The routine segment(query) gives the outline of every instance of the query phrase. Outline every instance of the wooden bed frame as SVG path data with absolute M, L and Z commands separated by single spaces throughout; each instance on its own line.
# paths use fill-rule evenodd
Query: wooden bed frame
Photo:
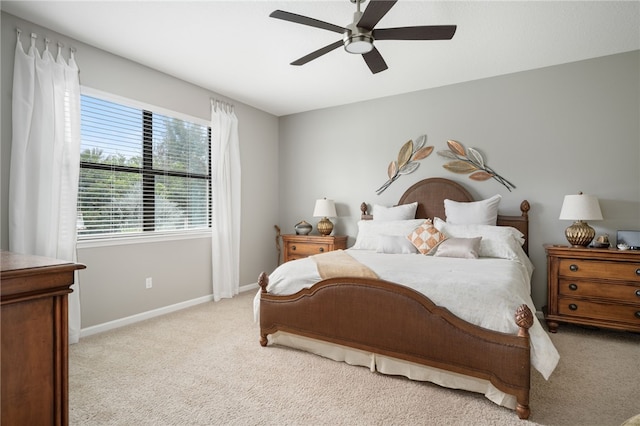
M 267 293 L 268 277 L 263 271 L 258 282 L 261 288 L 260 303 L 260 345 L 267 346 L 267 335 L 280 331 L 311 338 L 487 380 L 500 390 L 517 398 L 516 411 L 520 419 L 528 419 L 530 412 L 529 403 L 530 381 L 530 344 L 528 330 L 533 324 L 533 313 L 524 303 L 513 313 L 519 329 L 518 335 L 513 335 L 489 330 L 469 323 L 457 317 L 447 309 L 436 305 L 422 294 L 402 285 L 378 279 L 346 277 L 323 280 L 292 295 L 278 296 Z M 402 196 L 398 204 L 405 204 L 418 201 L 417 218 L 445 218 L 443 200 L 473 201 L 471 194 L 458 183 L 442 178 L 429 178 L 414 184 Z M 520 216 L 498 216 L 498 226 L 514 226 L 526 236 L 523 248 L 527 251 L 529 202 L 522 201 Z M 363 219 L 370 219 L 365 202 L 361 207 Z M 398 329 L 412 331 L 398 333 Z

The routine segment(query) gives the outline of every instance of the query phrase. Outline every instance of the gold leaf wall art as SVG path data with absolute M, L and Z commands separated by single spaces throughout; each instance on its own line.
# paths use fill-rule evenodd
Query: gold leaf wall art
M 469 174 L 469 178 L 476 181 L 485 181 L 493 178 L 504 186 L 510 191 L 516 188 L 513 184 L 501 176 L 486 164 L 483 156 L 476 148 L 465 148 L 460 142 L 453 140 L 448 140 L 447 143 L 449 150 L 438 151 L 438 155 L 451 161 L 442 166 L 453 173 L 464 174 Z
M 412 140 L 407 141 L 401 148 L 398 154 L 397 160 L 393 160 L 389 165 L 387 169 L 388 180 L 382 186 L 376 190 L 378 196 L 383 192 L 396 180 L 403 175 L 409 174 L 417 170 L 420 164 L 418 161 L 427 157 L 433 152 L 434 146 L 425 146 L 427 140 L 426 135 L 420 135 L 415 142 Z

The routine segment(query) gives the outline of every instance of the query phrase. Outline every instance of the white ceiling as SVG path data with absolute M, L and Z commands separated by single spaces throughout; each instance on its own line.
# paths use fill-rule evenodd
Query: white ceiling
M 359 54 L 352 55 L 339 48 L 303 66 L 290 66 L 290 62 L 341 38 L 340 34 L 267 17 L 274 9 L 281 9 L 343 26 L 351 22 L 355 6 L 348 0 L 298 1 L 239 0 L 230 1 L 2 1 L 2 9 L 17 16 L 120 56 L 124 57 L 278 116 L 462 82 L 633 50 L 640 49 L 640 1 L 602 1 L 428 1 L 400 0 L 378 24 L 377 28 L 422 25 L 456 24 L 459 28 L 451 41 L 379 41 L 375 44 L 390 68 L 373 76 Z

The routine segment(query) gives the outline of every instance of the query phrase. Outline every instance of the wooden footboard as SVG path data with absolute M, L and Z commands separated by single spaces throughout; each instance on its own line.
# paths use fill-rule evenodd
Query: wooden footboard
M 266 347 L 268 335 L 281 331 L 316 339 L 488 380 L 497 388 L 517 398 L 517 415 L 523 420 L 529 418 L 530 362 L 530 347 L 528 330 L 533 323 L 533 316 L 526 304 L 518 308 L 515 321 L 519 327 L 519 335 L 510 335 L 481 328 L 458 318 L 445 308 L 437 306 L 425 296 L 407 287 L 383 280 L 356 278 L 334 278 L 322 281 L 293 295 L 281 296 L 272 295 L 267 292 L 268 276 L 263 273 L 258 280 L 262 289 L 260 307 L 260 344 Z

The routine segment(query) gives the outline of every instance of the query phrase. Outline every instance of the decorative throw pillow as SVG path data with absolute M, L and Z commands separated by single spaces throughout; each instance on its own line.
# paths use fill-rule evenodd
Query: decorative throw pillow
M 374 204 L 372 211 L 373 220 L 380 221 L 410 220 L 415 218 L 417 207 L 417 202 L 390 207 Z
M 478 257 L 479 250 L 482 237 L 476 237 L 474 238 L 451 238 L 444 241 L 437 247 L 437 250 L 434 255 L 436 257 L 451 257 L 460 258 L 477 259 Z
M 429 254 L 441 243 L 446 239 L 445 235 L 436 229 L 433 225 L 431 220 L 428 218 L 425 222 L 411 232 L 407 237 L 418 250 L 421 253 L 425 255 Z
M 392 254 L 415 254 L 419 252 L 414 245 L 404 236 L 385 235 L 381 235 L 378 239 L 378 246 L 376 250 L 377 253 Z
M 480 257 L 490 257 L 510 259 L 519 258 L 524 252 L 521 247 L 524 242 L 524 235 L 516 228 L 505 226 L 475 225 L 453 225 L 438 218 L 434 218 L 434 226 L 449 238 L 461 238 L 482 237 L 479 254 Z
M 445 213 L 447 223 L 457 225 L 497 225 L 498 206 L 501 199 L 501 195 L 497 194 L 495 196 L 481 201 L 471 202 L 459 202 L 447 199 L 444 200 Z

